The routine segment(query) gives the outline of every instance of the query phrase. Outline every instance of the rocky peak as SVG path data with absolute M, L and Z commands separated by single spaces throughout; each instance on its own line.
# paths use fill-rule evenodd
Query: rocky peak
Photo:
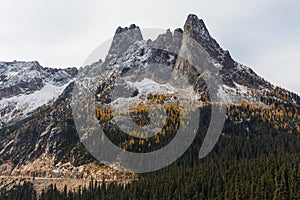
M 182 38 L 183 30 L 181 28 L 177 28 L 175 29 L 173 34 L 175 38 Z
M 224 67 L 224 69 L 229 69 L 233 68 L 237 65 L 235 61 L 232 58 L 229 52 L 225 50 L 222 49 L 215 39 L 211 37 L 207 28 L 203 20 L 198 18 L 195 14 L 190 14 L 187 19 L 184 26 L 184 34 L 185 34 L 191 37 L 196 41 L 200 43 L 203 47 L 210 55 L 210 56 L 214 59 Z
M 118 27 L 113 38 L 113 40 L 107 56 L 105 60 L 108 61 L 114 58 L 118 57 L 124 53 L 134 42 L 138 41 L 143 40 L 142 34 L 139 27 L 134 24 L 132 24 L 128 27 L 122 28 L 123 27 Z
M 174 30 L 172 42 L 171 47 L 171 51 L 178 53 L 180 49 L 182 41 L 183 30 L 180 28 L 178 28 Z
M 139 27 L 134 24 L 132 24 L 128 27 L 125 27 L 123 28 L 120 26 L 117 28 L 115 34 L 117 34 L 128 31 L 129 30 L 135 30 L 135 29 L 139 30 Z
M 160 34 L 153 42 L 153 47 L 152 51 L 153 55 L 152 56 L 152 60 L 155 60 L 163 64 L 171 65 L 174 64 L 181 47 L 183 31 L 179 28 L 178 28 L 172 33 L 170 29 L 167 29 L 166 33 Z
M 172 31 L 171 33 L 170 29 L 167 29 L 166 33 L 161 34 L 155 39 L 153 43 L 154 43 L 155 48 L 160 49 L 165 49 L 171 45 L 173 38 Z
M 211 38 L 203 20 L 198 18 L 196 15 L 192 14 L 189 14 L 184 26 L 184 32 L 188 34 L 190 34 L 197 37 L 197 38 L 201 38 L 203 41 L 203 39 L 208 40 Z

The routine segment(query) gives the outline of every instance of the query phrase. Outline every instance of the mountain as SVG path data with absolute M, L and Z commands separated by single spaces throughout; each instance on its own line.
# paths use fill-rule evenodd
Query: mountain
M 37 61 L 29 62 L 21 62 L 15 61 L 13 62 L 0 62 L 0 124 L 7 124 L 19 121 L 31 115 L 39 107 L 58 97 L 75 78 L 78 72 L 76 68 L 70 68 L 62 69 L 42 67 Z
M 162 73 L 163 70 L 173 73 L 175 71 L 187 71 L 190 75 L 189 85 L 193 85 L 195 90 L 198 94 L 202 94 L 206 90 L 205 81 L 193 66 L 182 59 L 177 57 L 176 53 L 179 53 L 183 41 L 182 36 L 189 37 L 196 41 L 209 55 L 215 67 L 218 71 L 218 75 L 223 83 L 218 92 L 219 97 L 226 103 L 248 102 L 260 105 L 271 105 L 272 102 L 283 102 L 298 105 L 300 104 L 300 100 L 298 95 L 294 93 L 273 85 L 256 74 L 252 69 L 234 61 L 229 52 L 221 48 L 219 44 L 211 36 L 203 21 L 196 16 L 192 14 L 188 16 L 183 29 L 178 28 L 173 33 L 169 30 L 165 33 L 158 36 L 156 40 L 143 40 L 140 28 L 133 24 L 128 28 L 118 28 L 115 34 L 109 53 L 101 66 L 101 72 L 103 77 L 110 77 L 115 79 L 120 76 L 128 76 L 127 72 L 133 69 L 138 71 L 143 68 L 146 68 L 154 63 L 169 67 L 163 69 L 155 74 Z M 157 83 L 167 77 L 155 77 L 152 74 L 152 79 L 159 79 L 154 81 Z M 168 76 L 168 73 L 163 74 Z
M 121 112 L 129 108 L 133 110 L 131 115 L 137 123 L 150 125 L 147 130 L 151 133 L 157 131 L 144 114 L 145 105 L 149 102 L 159 104 L 175 104 L 178 100 L 194 102 L 186 107 L 201 107 L 210 102 L 211 96 L 207 82 L 211 75 L 205 67 L 199 69 L 180 55 L 183 50 L 187 57 L 192 57 L 194 51 L 184 50 L 183 46 L 194 45 L 187 42 L 192 39 L 200 45 L 205 57 L 211 64 L 216 77 L 221 80 L 222 84 L 218 85 L 215 92 L 219 100 L 229 106 L 229 112 L 226 115 L 227 120 L 232 120 L 236 123 L 249 120 L 251 113 L 242 120 L 232 114 L 230 107 L 244 103 L 255 106 L 272 108 L 268 114 L 277 113 L 285 109 L 299 113 L 300 97 L 294 93 L 273 85 L 259 76 L 250 68 L 235 61 L 227 50 L 222 49 L 215 39 L 211 36 L 203 21 L 191 13 L 185 23 L 183 29 L 177 28 L 172 32 L 168 30 L 160 35 L 154 40 L 145 40 L 139 27 L 133 24 L 128 27 L 117 29 L 107 56 L 104 61 L 99 61 L 83 67 L 78 70 L 76 68 L 58 69 L 42 67 L 36 62 L 0 62 L 0 109 L 2 128 L 0 132 L 0 156 L 1 162 L 0 171 L 1 175 L 29 175 L 33 173 L 35 176 L 60 177 L 70 178 L 76 176 L 101 180 L 104 173 L 107 180 L 127 181 L 132 180 L 134 176 L 130 173 L 118 173 L 112 169 L 107 169 L 100 163 L 85 149 L 78 136 L 73 119 L 71 102 L 77 102 L 84 110 L 87 104 L 83 101 L 86 96 L 91 94 L 95 97 L 99 114 L 98 118 L 103 126 L 109 130 L 115 127 L 116 123 L 109 122 L 113 117 L 109 112 L 110 108 Z M 118 142 L 125 149 L 134 147 L 128 145 L 129 139 L 125 136 L 127 143 Z M 124 137 L 110 131 L 112 137 L 119 139 Z M 144 150 L 144 144 L 133 148 Z M 177 112 L 176 108 L 171 107 L 170 112 Z M 111 167 L 119 168 L 117 161 Z M 122 122 L 123 118 L 119 117 L 114 120 Z M 92 167 L 94 171 L 89 174 L 88 169 Z M 137 113 L 141 115 L 143 119 L 138 119 Z M 290 123 L 294 127 L 295 120 Z M 76 96 L 72 95 L 75 88 Z M 52 161 L 45 165 L 46 160 Z

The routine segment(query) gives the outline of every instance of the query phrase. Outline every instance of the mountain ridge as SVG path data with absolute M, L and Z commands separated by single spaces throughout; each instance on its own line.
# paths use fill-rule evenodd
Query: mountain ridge
M 42 105 L 31 111 L 23 120 L 21 125 L 12 124 L 3 128 L 0 137 L 0 145 L 1 149 L 0 158 L 3 162 L 9 161 L 13 163 L 13 167 L 26 165 L 44 156 L 53 156 L 55 164 L 71 162 L 74 166 L 96 161 L 84 148 L 77 135 L 72 117 L 70 104 L 72 96 L 72 90 L 76 81 L 80 80 L 84 88 L 83 93 L 98 82 L 99 86 L 95 95 L 98 103 L 104 106 L 110 106 L 114 103 L 112 92 L 119 78 L 126 75 L 132 70 L 139 72 L 149 69 L 146 76 L 129 79 L 125 84 L 125 88 L 134 89 L 135 93 L 131 97 L 131 103 L 143 102 L 146 97 L 156 92 L 159 96 L 173 90 L 164 81 L 168 74 L 152 73 L 150 67 L 152 63 L 163 65 L 168 73 L 178 69 L 186 70 L 188 68 L 194 73 L 189 79 L 195 93 L 195 97 L 198 103 L 209 102 L 205 81 L 200 74 L 194 72 L 194 67 L 188 63 L 180 60 L 174 52 L 179 52 L 182 44 L 182 37 L 187 35 L 199 42 L 212 58 L 214 66 L 218 71 L 220 77 L 224 83 L 219 89 L 220 98 L 227 104 L 237 104 L 242 102 L 262 106 L 283 105 L 292 107 L 299 111 L 300 97 L 296 94 L 275 86 L 258 76 L 251 68 L 244 66 L 233 60 L 228 51 L 222 49 L 216 41 L 210 34 L 203 20 L 198 19 L 197 15 L 189 15 L 183 28 L 177 28 L 172 32 L 168 30 L 160 35 L 153 41 L 144 39 L 138 26 L 132 25 L 127 28 L 118 27 L 108 54 L 104 61 L 99 61 L 79 69 L 70 69 L 70 74 L 64 70 L 43 70 L 47 73 L 55 75 L 66 72 L 65 76 L 57 76 L 63 80 L 58 82 L 55 76 L 50 80 L 62 87 L 50 103 L 43 101 Z M 42 89 L 44 78 L 40 78 L 35 87 L 21 94 L 14 93 L 14 95 L 30 95 Z M 32 62 L 33 70 L 42 70 L 39 64 Z M 156 91 L 151 89 L 156 87 L 161 89 Z M 100 76 L 99 80 L 93 78 Z M 4 110 L 0 106 L 0 111 Z M 2 76 L 1 80 L 6 79 Z M 40 76 L 31 76 L 35 78 Z
M 41 106 L 58 97 L 69 83 L 74 79 L 78 72 L 77 68 L 67 68 L 63 69 L 44 67 L 40 65 L 37 61 L 31 61 L 27 62 L 23 61 L 14 61 L 12 62 L 0 62 L 0 123 L 4 123 L 9 124 L 25 118 L 36 109 Z

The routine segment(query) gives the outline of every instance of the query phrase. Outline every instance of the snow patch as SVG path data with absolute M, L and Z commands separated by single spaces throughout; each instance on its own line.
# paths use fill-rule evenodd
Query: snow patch
M 48 102 L 57 98 L 64 90 L 69 84 L 68 82 L 67 84 L 60 86 L 56 86 L 49 83 L 46 83 L 44 87 L 40 90 L 35 91 L 34 93 L 28 94 L 23 94 L 8 98 L 3 98 L 0 102 L 0 108 L 4 109 L 7 108 L 14 108 L 9 111 L 10 112 L 5 113 L 5 112 L 0 116 L 0 120 L 5 122 L 8 123 L 12 121 L 13 120 L 17 120 L 22 119 L 28 116 L 35 110 L 41 106 L 48 103 Z

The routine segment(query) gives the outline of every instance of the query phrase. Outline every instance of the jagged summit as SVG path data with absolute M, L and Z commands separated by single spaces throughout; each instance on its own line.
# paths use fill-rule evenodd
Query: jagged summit
M 210 39 L 210 36 L 205 24 L 203 20 L 198 18 L 196 15 L 192 14 L 188 15 L 187 19 L 184 25 L 184 32 L 187 33 L 188 33 L 201 36 L 202 37 L 206 37 L 203 39 Z
M 184 25 L 184 33 L 190 36 L 202 45 L 205 49 L 210 55 L 213 58 L 225 68 L 229 69 L 235 67 L 237 64 L 232 58 L 229 52 L 229 51 L 222 49 L 215 39 L 211 37 L 211 36 L 203 20 L 198 18 L 195 14 L 191 14 L 189 15 L 188 15 L 187 19 Z
M 203 20 L 198 18 L 195 14 L 189 14 L 182 29 L 178 28 L 173 32 L 169 29 L 164 33 L 160 34 L 155 40 L 144 40 L 139 27 L 133 24 L 126 28 L 118 27 L 108 54 L 101 68 L 109 70 L 117 69 L 123 73 L 132 68 L 139 67 L 146 67 L 150 63 L 156 63 L 166 65 L 178 70 L 185 71 L 192 74 L 191 83 L 195 84 L 195 87 L 198 92 L 203 92 L 205 83 L 199 80 L 198 74 L 189 63 L 177 57 L 177 54 L 181 49 L 183 41 L 182 39 L 184 35 L 192 38 L 202 46 L 210 56 L 222 79 L 224 84 L 224 88 L 220 90 L 226 101 L 233 102 L 244 101 L 261 102 L 261 97 L 268 91 L 274 90 L 274 86 L 260 77 L 251 69 L 235 61 L 227 50 L 224 50 L 210 34 Z M 237 90 L 243 90 L 246 94 L 241 95 L 235 92 Z
M 237 63 L 233 60 L 229 52 L 229 51 L 222 49 L 216 41 L 210 34 L 203 20 L 198 18 L 195 14 L 190 14 L 187 18 L 182 30 L 181 28 L 177 28 L 173 33 L 168 29 L 165 33 L 159 35 L 156 40 L 153 41 L 156 48 L 163 49 L 163 48 L 178 52 L 181 45 L 182 34 L 186 34 L 202 45 L 204 49 L 208 52 L 213 59 L 224 67 L 228 69 L 236 67 Z M 129 27 L 125 27 L 123 28 L 119 26 L 116 30 L 113 39 L 109 52 L 106 58 L 107 62 L 108 61 L 119 56 L 125 53 L 128 49 L 134 42 L 143 40 L 143 37 L 139 27 L 132 23 Z
M 132 24 L 128 27 L 125 27 L 123 28 L 120 26 L 116 29 L 115 34 L 121 33 L 126 31 L 129 30 L 138 29 L 139 31 L 140 28 L 134 24 Z
M 105 60 L 110 60 L 115 57 L 117 57 L 123 54 L 134 42 L 138 41 L 143 40 L 142 34 L 139 27 L 134 24 L 132 24 L 128 27 L 130 28 L 126 27 L 123 28 L 119 26 L 116 30 L 113 39 L 108 55 L 107 55 Z

